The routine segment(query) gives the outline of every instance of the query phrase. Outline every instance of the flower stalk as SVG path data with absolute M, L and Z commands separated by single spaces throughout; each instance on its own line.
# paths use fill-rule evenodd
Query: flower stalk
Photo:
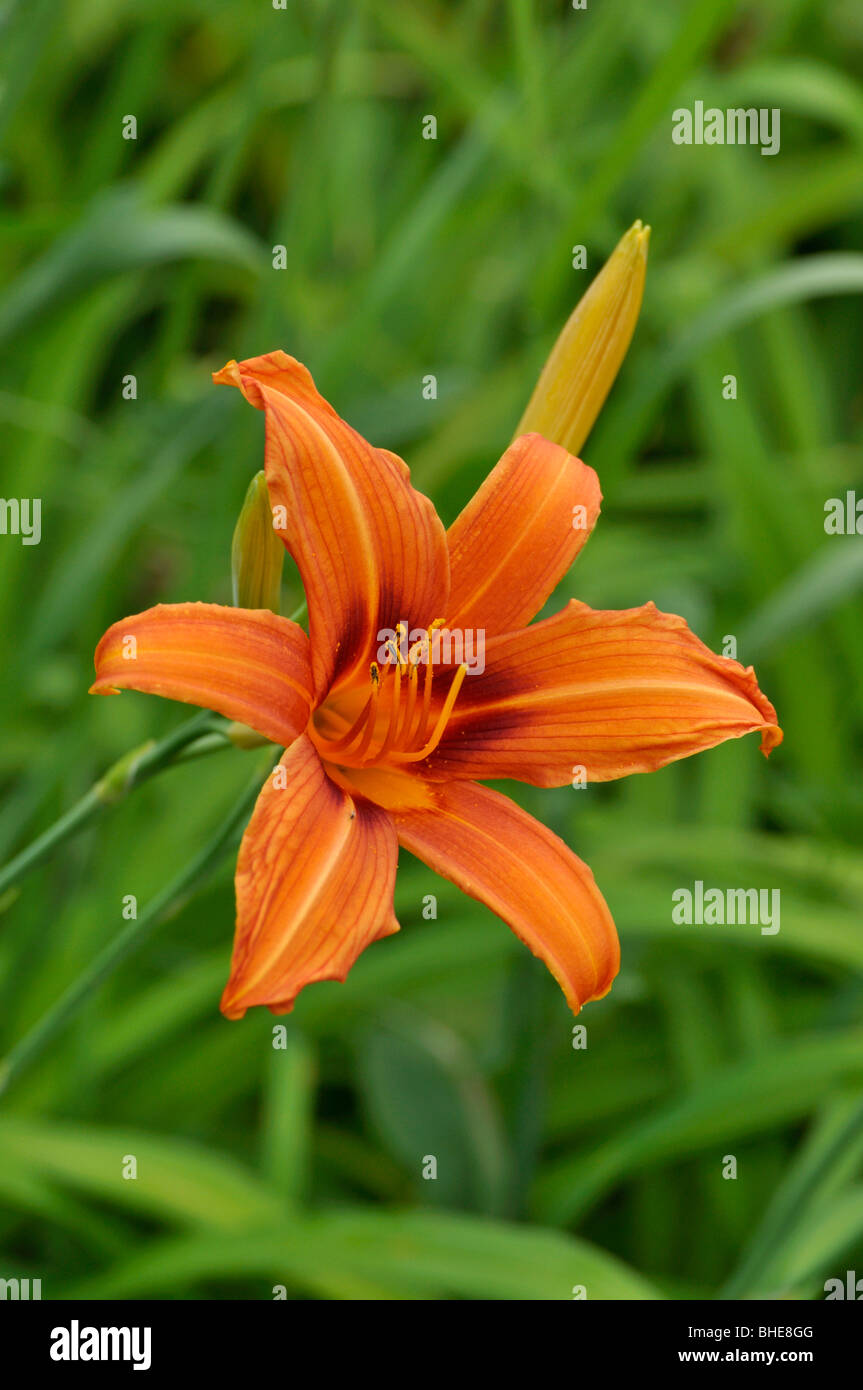
M 41 1053 L 47 1045 L 70 1020 L 98 986 L 130 955 L 141 946 L 155 928 L 174 914 L 186 899 L 209 875 L 217 865 L 225 849 L 244 824 L 259 792 L 261 773 L 259 768 L 209 842 L 147 906 L 136 919 L 130 921 L 89 964 L 69 988 L 23 1037 L 0 1063 L 0 1094 L 4 1092 Z
M 84 829 L 107 809 L 125 798 L 128 793 L 166 768 L 192 757 L 223 749 L 231 745 L 242 746 L 229 734 L 229 723 L 203 710 L 159 741 L 150 740 L 125 754 L 101 777 L 75 805 L 0 870 L 0 895 L 4 895 L 28 873 L 46 859 L 58 846 Z

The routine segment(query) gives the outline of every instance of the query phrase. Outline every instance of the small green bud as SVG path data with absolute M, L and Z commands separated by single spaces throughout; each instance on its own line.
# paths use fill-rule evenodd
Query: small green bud
M 232 570 L 233 602 L 235 606 L 250 609 L 266 608 L 277 614 L 280 610 L 281 582 L 284 554 L 284 547 L 273 527 L 273 519 L 264 470 L 255 475 L 250 484 L 234 531 L 231 554 Z
M 256 731 L 237 721 L 230 721 L 222 731 L 224 735 L 233 746 L 242 749 L 252 749 L 264 746 L 272 741 Z

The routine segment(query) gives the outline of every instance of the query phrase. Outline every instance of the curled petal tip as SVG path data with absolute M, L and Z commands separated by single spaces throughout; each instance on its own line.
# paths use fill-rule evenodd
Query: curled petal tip
M 234 359 L 230 359 L 223 368 L 216 372 L 212 372 L 212 378 L 215 384 L 238 385 L 239 367 L 238 362 Z
M 662 613 L 652 602 L 634 610 L 596 611 L 574 600 L 558 614 L 521 631 L 495 637 L 487 644 L 485 669 L 456 711 L 425 772 L 425 776 L 489 779 L 512 778 L 544 786 L 567 785 L 574 764 L 582 766 L 587 782 L 599 782 L 654 770 L 737 737 L 757 733 L 767 754 L 782 741 L 776 711 L 759 686 L 753 670 L 708 649 L 678 615 Z

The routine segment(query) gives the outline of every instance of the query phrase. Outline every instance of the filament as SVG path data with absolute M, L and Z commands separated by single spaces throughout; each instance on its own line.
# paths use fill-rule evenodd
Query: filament
M 394 761 L 407 762 L 420 761 L 429 755 L 438 745 L 442 737 L 463 681 L 467 671 L 467 666 L 463 663 L 457 670 L 444 704 L 438 717 L 432 736 L 418 752 L 393 754 Z
M 467 672 L 465 663 L 457 668 L 442 706 L 430 732 L 434 671 L 432 652 L 433 633 L 445 620 L 437 619 L 425 631 L 423 637 L 409 648 L 406 661 L 402 660 L 408 624 L 401 622 L 396 627 L 396 638 L 388 641 L 383 649 L 385 660 L 382 666 L 373 661 L 369 668 L 370 689 L 365 703 L 347 730 L 336 739 L 330 741 L 315 730 L 316 741 L 324 758 L 348 766 L 363 766 L 380 762 L 401 764 L 421 761 L 435 750 L 442 738 Z M 419 666 L 424 651 L 426 667 L 421 692 Z M 388 705 L 380 706 L 385 686 Z M 337 707 L 329 712 L 340 718 Z

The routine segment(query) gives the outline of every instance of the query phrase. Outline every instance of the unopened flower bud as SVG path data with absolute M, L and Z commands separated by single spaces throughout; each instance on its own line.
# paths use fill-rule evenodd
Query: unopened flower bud
M 536 432 L 578 455 L 608 394 L 631 341 L 639 313 L 645 281 L 650 228 L 637 220 L 622 239 L 574 309 L 546 362 L 515 435 Z
M 284 554 L 284 547 L 273 527 L 273 520 L 264 470 L 261 470 L 251 481 L 234 531 L 231 556 L 232 566 L 233 602 L 235 606 L 250 609 L 266 608 L 276 613 L 280 611 L 281 582 Z

